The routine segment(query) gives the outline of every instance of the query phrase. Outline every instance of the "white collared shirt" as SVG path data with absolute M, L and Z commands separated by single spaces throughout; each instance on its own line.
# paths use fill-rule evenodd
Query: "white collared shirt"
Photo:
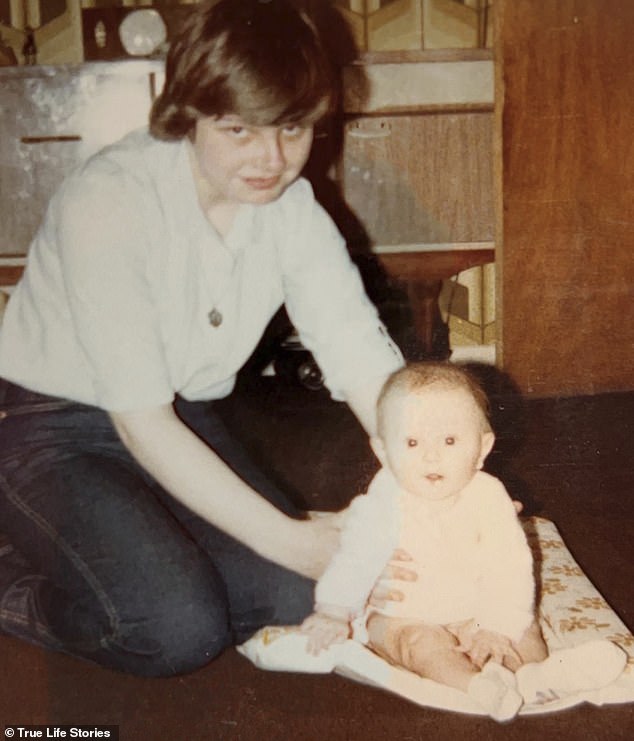
M 390 340 L 363 288 L 338 230 L 317 202 L 307 181 L 300 179 L 271 205 L 240 205 L 233 227 L 223 240 L 207 221 L 199 205 L 185 142 L 154 141 L 144 128 L 94 156 L 65 181 L 51 201 L 43 223 L 29 251 L 27 270 L 9 303 L 0 334 L 0 376 L 31 389 L 121 412 L 169 403 L 177 393 L 190 400 L 222 398 L 232 390 L 236 374 L 255 347 L 271 317 L 284 302 L 304 345 L 313 352 L 335 399 L 360 382 L 389 373 L 402 365 L 401 353 Z M 223 318 L 219 326 L 212 326 L 209 316 L 214 309 Z

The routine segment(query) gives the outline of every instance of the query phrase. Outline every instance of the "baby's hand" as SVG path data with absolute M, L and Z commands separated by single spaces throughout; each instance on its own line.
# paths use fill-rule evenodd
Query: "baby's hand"
M 321 613 L 315 612 L 303 621 L 300 630 L 308 636 L 307 648 L 307 652 L 317 656 L 321 650 L 325 650 L 335 643 L 342 643 L 349 637 L 350 629 L 348 621 L 344 619 L 331 616 Z
M 461 635 L 460 650 L 467 654 L 472 663 L 480 669 L 490 660 L 514 671 L 521 665 L 522 661 L 510 638 L 500 633 L 483 629 L 480 629 L 467 635 Z
M 404 596 L 402 592 L 394 588 L 393 581 L 416 581 L 417 577 L 417 573 L 413 570 L 402 565 L 412 561 L 411 557 L 404 549 L 397 549 L 381 574 L 377 580 L 368 600 L 369 604 L 374 607 L 381 608 L 385 606 L 388 601 L 394 601 L 399 602 L 403 600 Z

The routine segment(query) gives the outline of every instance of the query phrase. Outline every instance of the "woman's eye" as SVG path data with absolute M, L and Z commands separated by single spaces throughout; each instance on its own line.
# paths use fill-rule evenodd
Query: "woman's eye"
M 283 127 L 283 132 L 285 136 L 290 137 L 296 137 L 300 135 L 303 131 L 303 127 L 297 124 L 290 124 Z
M 243 138 L 247 136 L 249 132 L 248 128 L 242 121 L 229 117 L 222 117 L 214 119 L 216 130 L 229 136 L 239 138 Z
M 455 443 L 455 438 L 451 436 L 449 436 L 445 438 L 445 444 L 449 446 L 453 446 Z
M 408 448 L 409 447 L 416 447 L 418 443 L 416 439 L 412 438 L 408 438 L 407 441 Z

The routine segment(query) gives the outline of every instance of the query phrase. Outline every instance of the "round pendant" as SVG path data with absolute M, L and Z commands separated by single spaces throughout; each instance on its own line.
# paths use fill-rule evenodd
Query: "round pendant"
M 223 318 L 222 314 L 214 307 L 208 314 L 208 318 L 209 322 L 212 327 L 218 327 L 222 324 Z

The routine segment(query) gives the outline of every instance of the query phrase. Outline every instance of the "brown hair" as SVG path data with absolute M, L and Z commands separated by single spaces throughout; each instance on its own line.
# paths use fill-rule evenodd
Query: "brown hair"
M 323 41 L 325 32 L 315 20 L 320 14 L 309 13 L 311 2 L 307 0 L 211 0 L 195 7 L 183 23 L 168 52 L 166 63 L 164 89 L 154 104 L 150 116 L 150 132 L 158 139 L 179 139 L 189 134 L 199 118 L 235 113 L 252 125 L 274 125 L 318 118 L 335 109 L 338 99 L 338 73 Z
M 434 386 L 446 389 L 463 389 L 472 397 L 482 415 L 483 424 L 487 432 L 491 430 L 489 419 L 489 404 L 488 397 L 479 383 L 469 371 L 459 366 L 446 362 L 425 361 L 409 364 L 390 375 L 384 385 L 378 398 L 377 407 L 378 430 L 381 437 L 385 428 L 385 406 L 396 394 L 411 393 Z

